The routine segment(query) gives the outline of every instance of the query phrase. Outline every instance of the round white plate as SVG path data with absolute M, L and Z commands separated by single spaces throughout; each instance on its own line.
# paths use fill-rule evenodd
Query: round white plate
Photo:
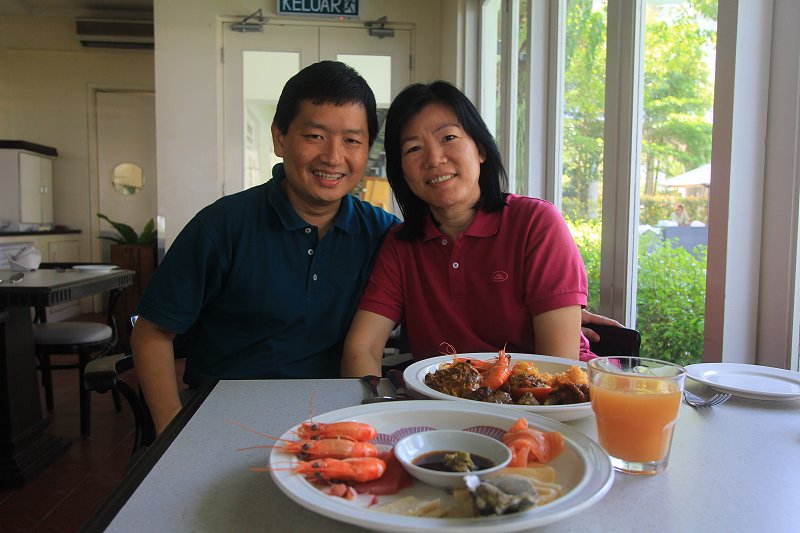
M 716 390 L 751 399 L 768 400 L 794 400 L 800 398 L 800 373 L 793 371 L 764 366 L 738 363 L 700 363 L 686 366 L 687 374 L 691 379 L 703 383 Z
M 290 469 L 298 460 L 292 455 L 274 450 L 270 455 L 271 476 L 282 491 L 298 504 L 322 515 L 344 522 L 381 531 L 450 531 L 479 530 L 483 532 L 506 532 L 524 530 L 558 521 L 584 510 L 598 501 L 607 493 L 613 482 L 613 469 L 606 453 L 593 441 L 581 433 L 556 421 L 528 413 L 511 411 L 495 405 L 420 400 L 362 405 L 325 413 L 314 418 L 315 422 L 356 421 L 373 425 L 380 433 L 374 441 L 388 443 L 402 435 L 430 427 L 437 429 L 464 429 L 482 426 L 507 430 L 521 416 L 528 418 L 530 426 L 545 431 L 558 431 L 563 434 L 566 446 L 564 452 L 548 464 L 556 470 L 556 482 L 562 485 L 563 493 L 557 500 L 521 513 L 493 517 L 471 518 L 444 518 L 412 517 L 374 510 L 376 506 L 366 507 L 370 497 L 361 497 L 351 500 L 327 495 Z M 415 481 L 414 485 L 390 496 L 379 496 L 379 506 L 409 495 L 414 495 L 421 499 L 441 497 L 443 502 L 452 497 L 443 490 Z M 295 440 L 299 424 L 282 435 L 282 439 Z
M 98 272 L 109 272 L 118 268 L 116 265 L 76 265 L 72 267 L 77 271 Z
M 424 379 L 427 374 L 436 371 L 441 363 L 451 361 L 453 356 L 439 356 L 415 362 L 405 369 L 403 377 L 408 388 L 425 397 L 433 399 L 467 402 L 473 405 L 485 405 L 485 402 L 460 398 L 434 390 L 425 384 Z M 592 414 L 591 403 L 585 402 L 577 404 L 544 406 L 501 405 L 501 407 L 525 411 L 548 417 L 554 420 L 565 421 L 583 418 Z M 553 374 L 562 372 L 575 365 L 585 369 L 586 363 L 569 359 L 531 354 L 512 354 L 512 365 L 519 361 L 531 361 L 542 371 Z M 459 358 L 490 359 L 496 358 L 498 354 L 494 353 L 479 353 L 459 354 Z

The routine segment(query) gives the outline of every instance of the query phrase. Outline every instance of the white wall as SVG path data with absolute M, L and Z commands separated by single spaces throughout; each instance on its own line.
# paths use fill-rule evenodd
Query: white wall
M 158 173 L 159 179 L 158 208 L 166 223 L 165 242 L 168 247 L 182 228 L 198 210 L 221 196 L 222 171 L 222 107 L 219 21 L 240 19 L 261 8 L 268 19 L 277 19 L 274 2 L 266 3 L 260 0 L 154 0 L 154 12 L 156 48 L 155 59 Z M 455 41 L 458 28 L 452 9 L 463 9 L 464 0 L 408 0 L 401 2 L 386 0 L 361 1 L 361 21 L 370 21 L 386 15 L 389 22 L 413 25 L 412 49 L 414 53 L 412 81 L 426 81 L 446 76 L 459 83 L 456 52 L 449 48 L 447 57 L 441 57 L 442 42 Z M 446 17 L 442 12 L 445 1 L 450 11 Z M 303 18 L 304 23 L 314 23 L 314 18 Z
M 89 86 L 154 88 L 153 52 L 149 51 L 83 49 L 76 39 L 73 18 L 43 17 L 0 17 L 0 138 L 24 140 L 54 147 L 60 152 L 53 164 L 54 216 L 57 223 L 81 230 L 81 259 L 88 260 L 96 243 L 91 243 L 90 228 L 98 221 L 90 219 L 90 207 L 92 183 L 89 138 Z
M 798 316 L 798 274 L 797 270 L 798 234 L 798 205 L 800 198 L 800 70 L 800 3 L 795 0 L 778 0 L 774 2 L 772 25 L 773 32 L 767 128 L 765 142 L 764 190 L 763 194 L 764 206 L 760 260 L 758 335 L 755 350 L 756 363 L 798 370 L 798 330 L 793 326 Z
M 800 34 L 796 31 L 800 20 L 800 4 L 794 0 L 765 0 L 760 2 L 720 2 L 712 160 L 704 360 L 761 364 L 797 370 L 798 335 L 797 326 L 798 285 L 797 280 L 798 203 L 800 196 Z

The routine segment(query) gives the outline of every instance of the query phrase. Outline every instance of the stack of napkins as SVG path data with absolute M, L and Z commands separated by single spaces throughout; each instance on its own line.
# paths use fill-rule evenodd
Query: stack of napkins
M 26 246 L 15 254 L 11 255 L 10 253 L 5 252 L 9 262 L 10 267 L 12 271 L 32 271 L 38 269 L 41 263 L 42 257 L 40 252 L 34 246 Z

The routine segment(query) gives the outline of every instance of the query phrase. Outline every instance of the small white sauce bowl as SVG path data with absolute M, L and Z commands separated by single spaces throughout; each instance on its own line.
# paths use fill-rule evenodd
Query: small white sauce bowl
M 507 466 L 512 457 L 510 449 L 500 441 L 488 436 L 472 432 L 457 430 L 430 430 L 407 436 L 396 443 L 394 449 L 395 455 L 408 473 L 417 479 L 430 485 L 443 488 L 456 488 L 465 486 L 464 477 L 471 474 L 480 477 L 496 472 Z M 495 466 L 485 469 L 468 472 L 449 472 L 433 470 L 415 465 L 413 461 L 423 455 L 437 451 L 463 451 L 483 457 L 493 462 Z

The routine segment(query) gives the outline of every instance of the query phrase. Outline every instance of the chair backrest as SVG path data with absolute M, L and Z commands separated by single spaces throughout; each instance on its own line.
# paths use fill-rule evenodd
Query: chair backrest
M 599 356 L 639 356 L 641 341 L 640 333 L 634 329 L 591 324 L 585 324 L 582 326 L 594 330 L 600 336 L 600 340 L 596 342 L 590 342 L 590 348 L 593 353 Z

